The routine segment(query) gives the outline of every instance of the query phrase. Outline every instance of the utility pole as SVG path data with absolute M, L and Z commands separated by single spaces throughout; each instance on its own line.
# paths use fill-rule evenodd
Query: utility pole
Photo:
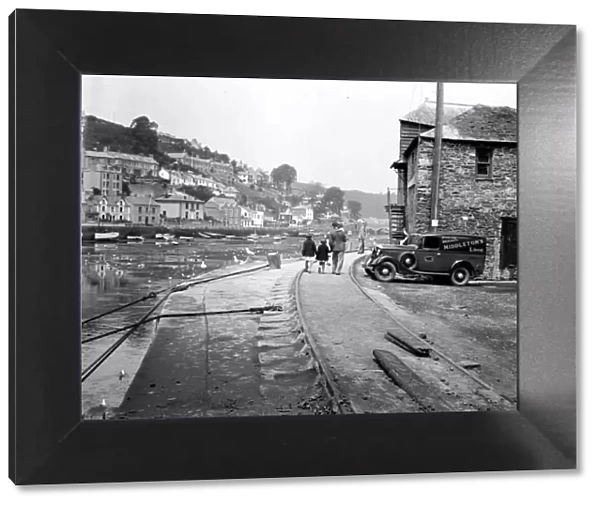
M 443 83 L 437 82 L 437 89 L 436 116 L 432 174 L 431 189 L 431 215 L 430 232 L 437 232 L 439 211 L 439 191 L 440 169 L 443 131 L 443 107 L 444 103 L 443 92 Z

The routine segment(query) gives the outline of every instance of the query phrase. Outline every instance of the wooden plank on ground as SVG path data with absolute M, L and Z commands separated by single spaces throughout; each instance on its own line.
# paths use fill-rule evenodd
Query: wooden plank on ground
M 387 330 L 385 336 L 384 336 L 387 340 L 400 347 L 412 354 L 419 357 L 426 357 L 430 356 L 431 348 L 426 342 L 413 336 L 405 331 L 393 329 L 394 330 Z
M 447 403 L 444 397 L 444 393 L 438 388 L 426 382 L 397 356 L 389 351 L 381 350 L 374 350 L 373 354 L 376 361 L 392 380 L 416 402 L 427 411 L 452 411 L 452 407 Z

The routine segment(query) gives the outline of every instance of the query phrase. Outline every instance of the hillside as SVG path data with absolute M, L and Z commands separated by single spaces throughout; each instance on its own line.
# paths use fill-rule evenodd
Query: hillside
M 346 203 L 349 200 L 354 200 L 360 202 L 362 205 L 361 215 L 365 218 L 373 218 L 384 219 L 388 217 L 384 207 L 387 203 L 387 194 L 385 193 L 378 194 L 365 192 L 358 190 L 344 190 Z M 391 202 L 396 202 L 396 192 L 391 193 Z
M 136 154 L 140 151 L 132 128 L 89 115 L 86 118 L 86 126 L 84 134 L 84 149 L 89 150 L 102 150 L 107 146 L 110 150 Z M 159 131 L 155 136 L 155 144 L 152 152 L 159 163 L 169 159 L 163 155 L 170 152 L 186 152 L 204 159 L 212 158 L 218 161 L 229 162 L 230 157 L 226 154 L 213 151 L 207 146 L 203 146 L 196 141 L 175 137 Z M 367 218 L 387 219 L 384 207 L 387 202 L 387 194 L 379 194 L 369 193 L 358 190 L 345 190 L 345 200 L 356 200 L 362 204 L 362 216 Z M 272 209 L 277 207 L 276 201 L 279 197 L 278 193 L 270 189 L 259 190 L 237 182 L 235 186 L 247 200 L 262 202 Z M 311 182 L 307 183 L 295 182 L 291 187 L 305 190 L 310 196 L 315 196 L 326 189 L 323 184 Z M 392 201 L 395 201 L 395 192 L 392 196 Z M 147 191 L 139 188 L 138 191 Z
M 118 151 L 123 153 L 138 154 L 140 149 L 136 149 L 136 140 L 132 134 L 132 128 L 87 114 L 85 118 L 85 126 L 83 143 L 86 150 L 103 150 L 106 146 L 111 151 Z M 213 151 L 207 146 L 194 145 L 188 140 L 157 132 L 157 141 L 154 152 L 165 154 L 171 152 L 186 152 L 204 159 L 213 159 L 217 161 L 228 163 L 230 159 L 228 155 Z M 156 157 L 160 164 L 162 156 Z

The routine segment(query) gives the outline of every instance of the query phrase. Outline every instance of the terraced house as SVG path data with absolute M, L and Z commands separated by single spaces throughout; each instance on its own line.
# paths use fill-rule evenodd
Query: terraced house
M 158 225 L 161 220 L 161 207 L 152 197 L 146 196 L 130 196 L 125 198 L 126 202 L 131 206 L 131 222 L 135 224 Z
M 131 222 L 131 205 L 124 197 L 118 196 L 104 196 L 93 196 L 83 202 L 84 215 L 86 221 L 119 222 Z
M 159 166 L 158 162 L 151 157 L 110 151 L 106 147 L 103 151 L 85 151 L 84 156 L 84 169 L 88 169 L 93 166 L 114 167 L 118 167 L 122 172 L 139 177 L 144 176 L 158 176 Z
M 82 195 L 91 194 L 96 189 L 101 195 L 109 197 L 116 197 L 120 195 L 122 191 L 122 177 L 121 170 L 117 167 L 98 165 L 100 164 L 90 165 L 84 168 L 81 173 L 81 187 Z
M 172 194 L 163 196 L 155 199 L 159 205 L 161 210 L 161 217 L 166 220 L 171 220 L 179 222 L 184 221 L 198 221 L 204 219 L 204 202 L 201 201 L 181 192 L 177 192 Z
M 498 278 L 517 267 L 517 117 L 516 110 L 509 107 L 495 107 L 476 105 L 446 120 L 442 130 L 442 148 L 440 166 L 438 231 L 451 231 L 486 236 L 488 241 L 485 277 Z M 401 138 L 401 163 L 393 164 L 399 175 L 398 193 L 400 205 L 404 207 L 406 228 L 411 233 L 426 233 L 431 227 L 431 189 L 434 141 L 436 133 L 434 128 L 421 128 L 411 130 L 407 137 Z M 418 117 L 413 114 L 408 117 L 414 120 Z

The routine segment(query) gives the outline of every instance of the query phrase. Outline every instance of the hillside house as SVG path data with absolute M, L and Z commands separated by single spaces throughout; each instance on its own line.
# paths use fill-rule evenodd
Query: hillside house
M 186 165 L 203 174 L 207 174 L 210 170 L 211 160 L 203 159 L 196 156 L 191 156 L 185 152 L 180 153 L 167 153 L 167 155 L 181 165 Z
M 124 197 L 102 196 L 94 196 L 89 198 L 84 206 L 87 221 L 92 215 L 94 219 L 105 222 L 131 222 L 131 205 Z
M 196 221 L 204 219 L 204 202 L 196 199 L 186 194 L 178 192 L 154 199 L 160 205 L 161 211 L 161 217 L 166 220 L 175 220 L 179 222 L 184 221 Z
M 231 186 L 230 186 L 228 187 L 227 187 L 221 192 L 225 197 L 230 198 L 237 199 L 240 193 L 237 189 Z
M 507 107 L 493 107 L 477 105 L 445 122 L 442 133 L 442 149 L 440 167 L 438 231 L 451 231 L 486 236 L 488 241 L 485 273 L 486 277 L 499 278 L 505 269 L 517 266 L 517 110 Z M 399 170 L 399 203 L 405 206 L 406 229 L 412 233 L 426 233 L 431 227 L 431 187 L 433 148 L 436 129 L 429 129 L 414 136 L 401 155 L 406 165 Z
M 262 186 L 268 185 L 270 181 L 270 177 L 269 175 L 265 170 L 261 169 L 257 169 L 255 177 L 255 184 Z
M 167 192 L 167 185 L 163 183 L 164 184 L 137 183 L 130 183 L 129 185 L 130 197 L 151 197 L 156 198 L 165 195 Z
M 122 184 L 123 180 L 120 168 L 114 166 L 98 164 L 88 164 L 88 166 L 83 168 L 81 175 L 81 190 L 83 195 L 92 195 L 94 187 L 100 191 L 103 196 L 112 197 L 120 196 L 122 192 Z
M 210 165 L 209 174 L 216 179 L 226 185 L 231 185 L 235 182 L 236 178 L 234 172 L 233 166 L 231 164 L 227 163 L 212 161 Z
M 291 208 L 291 224 L 297 225 L 306 224 L 310 224 L 314 219 L 314 212 L 312 206 L 301 205 Z
M 129 196 L 124 199 L 129 205 L 131 209 L 129 222 L 130 220 L 133 224 L 158 225 L 161 221 L 161 207 L 151 196 Z
M 242 168 L 237 171 L 236 175 L 238 182 L 245 184 L 249 184 L 249 172 L 246 168 Z
M 225 224 L 235 215 L 236 212 L 229 210 L 238 206 L 235 200 L 230 198 L 218 196 L 214 196 L 205 203 L 204 210 L 206 217 L 219 222 Z
M 84 151 L 83 169 L 87 169 L 93 166 L 100 165 L 106 167 L 118 167 L 123 173 L 138 177 L 147 176 L 158 177 L 159 165 L 154 158 L 138 155 L 109 151 L 106 147 L 104 151 Z
M 264 214 L 263 218 L 263 222 L 264 226 L 273 226 L 276 224 L 277 220 L 277 216 L 275 212 L 271 211 L 265 211 Z

